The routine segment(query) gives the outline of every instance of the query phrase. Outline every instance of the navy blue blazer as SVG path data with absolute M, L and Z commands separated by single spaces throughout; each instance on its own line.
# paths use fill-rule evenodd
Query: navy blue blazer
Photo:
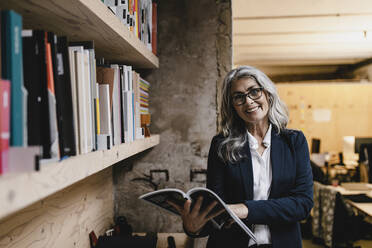
M 306 139 L 301 131 L 287 129 L 278 134 L 272 127 L 271 142 L 272 181 L 269 200 L 253 201 L 253 178 L 251 154 L 248 143 L 244 148 L 247 157 L 234 164 L 224 163 L 217 155 L 219 143 L 223 140 L 223 135 L 217 135 L 212 140 L 208 158 L 207 181 L 207 187 L 215 192 L 228 204 L 243 203 L 249 208 L 248 217 L 243 220 L 250 228 L 254 224 L 264 224 L 270 227 L 273 248 L 283 248 L 302 247 L 302 242 L 299 221 L 304 219 L 308 216 L 313 205 L 313 182 L 308 147 Z M 210 225 L 206 225 L 201 235 L 209 235 L 207 248 L 230 247 L 248 247 L 249 236 L 242 231 L 235 223 L 230 229 L 215 230 Z

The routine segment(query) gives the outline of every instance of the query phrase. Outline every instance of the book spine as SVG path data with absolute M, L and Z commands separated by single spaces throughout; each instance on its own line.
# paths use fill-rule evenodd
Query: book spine
M 3 44 L 4 42 L 2 41 L 3 35 L 2 33 L 3 29 L 2 22 L 3 24 L 2 16 L 2 12 L 0 9 L 0 78 L 4 77 L 2 75 L 2 61 L 3 55 L 2 57 Z
M 68 50 L 67 39 L 66 37 L 58 37 L 57 48 L 57 77 L 59 78 L 58 83 L 59 92 L 56 92 L 57 98 L 57 103 L 60 109 L 59 119 L 59 123 L 64 127 L 59 129 L 63 132 L 60 135 L 60 145 L 62 143 L 61 156 L 71 156 L 76 155 L 76 148 L 74 120 L 72 96 L 70 70 Z
M 86 104 L 85 114 L 85 118 L 87 121 L 87 134 L 88 152 L 92 151 L 94 147 L 94 129 L 95 131 L 94 122 L 94 116 L 93 118 L 94 110 L 93 99 L 91 85 L 90 61 L 90 57 L 88 49 L 84 49 L 83 57 L 84 61 L 84 79 L 83 83 L 85 84 Z
M 26 116 L 25 118 L 26 109 L 24 109 L 24 100 L 26 92 L 23 85 L 23 74 L 22 41 L 21 35 L 22 27 L 22 16 L 11 10 L 2 11 L 2 42 L 4 43 L 3 50 L 2 70 L 4 79 L 10 80 L 11 84 L 11 129 L 10 142 L 12 146 L 25 146 L 27 143 L 27 136 L 25 130 L 27 128 L 26 123 Z
M 9 148 L 10 128 L 10 81 L 6 80 L 0 80 L 0 174 L 8 173 L 9 169 Z
M 78 117 L 77 88 L 76 81 L 77 83 L 76 74 L 76 66 L 74 50 L 73 48 L 68 48 L 69 62 L 70 71 L 71 85 L 72 105 L 72 111 L 74 127 L 75 140 L 76 150 L 76 154 L 80 154 L 81 153 L 80 146 L 80 138 Z
M 88 153 L 88 131 L 87 108 L 88 110 L 87 101 L 88 103 L 87 95 L 85 70 L 84 61 L 84 51 L 83 47 L 73 47 L 75 59 L 76 86 L 77 100 L 77 108 L 78 106 L 77 112 L 78 116 L 79 134 L 80 152 L 83 154 Z
M 157 55 L 157 3 L 153 2 L 152 5 L 152 25 L 151 40 L 152 50 L 153 54 Z
M 97 92 L 95 104 L 96 104 L 95 108 L 96 112 L 96 123 L 97 133 L 97 137 L 100 133 L 101 135 L 100 119 L 100 112 L 99 101 L 100 103 L 99 94 L 99 85 L 98 83 L 94 84 L 96 85 L 96 92 Z
M 51 158 L 59 158 L 60 154 L 59 152 L 59 148 L 58 131 L 57 124 L 56 103 L 54 85 L 54 80 L 52 62 L 51 49 L 51 45 L 47 41 L 46 45 L 46 52 L 47 74 L 47 79 L 48 97 L 49 111 L 50 123 L 50 127 L 51 149 Z M 45 41 L 46 40 L 47 40 L 47 33 L 45 33 L 46 37 Z
M 136 130 L 135 121 L 135 98 L 133 90 L 131 96 L 132 99 L 131 104 L 132 104 L 131 108 L 131 112 L 132 126 L 132 141 L 134 141 L 135 137 Z
M 91 112 L 92 118 L 92 124 L 93 122 L 92 128 L 93 148 L 93 150 L 97 150 L 97 135 L 99 132 L 99 126 L 98 122 L 99 116 L 97 116 L 97 107 L 98 97 L 96 73 L 96 64 L 95 53 L 94 49 L 89 49 L 90 67 L 90 75 L 91 80 L 90 84 L 92 97 L 92 114 Z
M 125 80 L 124 73 L 124 67 L 123 65 L 119 65 L 120 80 L 119 85 L 119 90 L 120 106 L 120 110 L 121 116 L 120 120 L 121 128 L 121 143 L 125 143 L 125 139 L 124 134 L 125 136 L 124 127 L 124 103 L 124 97 L 123 92 Z
M 100 134 L 111 135 L 111 126 L 110 119 L 111 121 L 110 106 L 109 85 L 107 84 L 100 84 L 99 87 L 99 94 L 100 102 L 99 100 L 100 107 L 99 105 L 100 113 L 100 130 L 101 130 Z
M 134 14 L 135 24 L 134 28 L 135 30 L 135 34 L 139 39 L 139 20 L 138 5 L 138 0 L 134 0 Z
M 119 85 L 120 81 L 120 75 L 119 66 L 117 65 L 111 65 L 111 68 L 113 68 L 115 73 L 114 75 L 113 92 L 112 100 L 113 102 L 112 107 L 112 111 L 113 131 L 113 137 L 114 145 L 117 145 L 121 143 L 121 123 L 120 118 L 121 120 L 120 105 L 120 89 Z

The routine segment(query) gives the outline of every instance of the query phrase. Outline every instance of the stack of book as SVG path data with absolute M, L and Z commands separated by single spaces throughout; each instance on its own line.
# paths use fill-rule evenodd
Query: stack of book
M 139 74 L 134 71 L 131 66 L 115 64 L 96 64 L 94 41 L 71 42 L 64 36 L 58 36 L 53 33 L 42 30 L 22 30 L 22 17 L 14 11 L 1 11 L 1 59 L 0 84 L 0 173 L 36 170 L 39 166 L 39 162 L 44 163 L 52 161 L 57 161 L 66 157 L 87 153 L 97 150 L 109 149 L 114 145 L 131 142 L 144 137 L 144 131 L 141 124 L 140 84 L 141 80 Z
M 120 20 L 131 31 L 156 55 L 156 51 L 157 19 L 157 4 L 151 0 L 101 0 Z
M 100 105 L 100 120 L 101 126 L 99 136 L 100 143 L 105 142 L 97 148 L 102 149 L 106 146 L 108 146 L 131 142 L 134 140 L 144 138 L 143 131 L 140 124 L 139 97 L 139 74 L 134 71 L 131 66 L 115 64 L 109 65 L 99 65 L 97 68 L 97 81 L 99 85 Z M 111 140 L 109 144 L 105 144 L 107 140 Z

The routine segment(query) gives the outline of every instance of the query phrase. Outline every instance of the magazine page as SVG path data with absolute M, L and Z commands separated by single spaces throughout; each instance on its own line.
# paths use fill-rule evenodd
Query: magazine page
M 216 201 L 218 202 L 216 206 L 211 210 L 211 214 L 218 212 L 222 209 L 226 209 L 225 205 L 224 205 L 222 200 L 218 200 L 213 192 L 205 188 L 197 187 L 188 191 L 187 194 L 192 200 L 191 210 L 193 208 L 199 196 L 202 196 L 203 198 L 202 204 L 200 208 L 202 210 L 207 207 L 213 202 Z M 214 225 L 219 229 L 221 229 L 224 224 L 231 218 L 228 212 L 224 210 L 224 212 L 217 216 L 213 218 Z
M 221 229 L 224 224 L 231 218 L 251 237 L 253 241 L 257 243 L 255 235 L 253 233 L 234 212 L 232 212 L 226 204 L 222 200 L 219 196 L 212 191 L 206 188 L 199 187 L 195 187 L 187 192 L 186 194 L 182 191 L 178 189 L 163 189 L 152 192 L 147 193 L 139 197 L 139 198 L 149 202 L 155 205 L 173 213 L 179 215 L 178 211 L 174 207 L 170 205 L 167 201 L 169 201 L 183 208 L 184 203 L 188 199 L 192 200 L 191 210 L 196 201 L 198 197 L 202 195 L 203 199 L 201 209 L 206 207 L 214 201 L 216 201 L 219 203 L 212 209 L 211 214 L 225 208 L 226 211 L 214 218 L 213 218 L 212 222 L 217 228 Z
M 179 215 L 178 211 L 172 206 L 167 203 L 167 201 L 170 201 L 178 205 L 179 205 L 182 209 L 185 202 L 188 198 L 188 196 L 182 191 L 178 189 L 175 189 L 170 188 L 166 189 L 163 189 L 151 192 L 145 194 L 140 196 L 139 198 L 149 202 L 155 205 L 171 212 L 175 214 Z
M 212 211 L 218 211 L 222 208 L 224 208 L 227 210 L 225 212 L 218 216 L 213 219 L 220 226 L 222 226 L 228 219 L 233 218 L 236 223 L 252 238 L 255 243 L 257 243 L 257 240 L 254 234 L 234 212 L 230 210 L 228 206 L 224 203 L 220 197 L 212 191 L 206 188 L 198 187 L 188 190 L 187 195 L 189 195 L 194 201 L 193 200 L 194 203 L 199 196 L 203 196 L 203 203 L 201 209 L 202 209 L 207 206 L 212 202 L 217 200 L 219 202 Z

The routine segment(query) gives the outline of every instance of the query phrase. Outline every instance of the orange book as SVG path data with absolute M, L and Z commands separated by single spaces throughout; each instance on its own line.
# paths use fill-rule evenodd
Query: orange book
M 60 155 L 59 146 L 58 129 L 57 118 L 56 105 L 55 92 L 54 83 L 53 66 L 52 57 L 51 44 L 47 40 L 47 32 L 45 32 L 45 53 L 46 65 L 47 81 L 48 95 L 49 115 L 49 119 L 51 143 L 50 148 L 51 154 L 51 158 L 58 158 L 59 160 Z
M 128 4 L 129 18 L 130 18 L 129 23 L 130 27 L 130 31 L 133 31 L 133 16 L 134 12 L 133 5 L 134 0 L 128 0 Z
M 135 26 L 135 32 L 137 37 L 140 37 L 139 31 L 140 32 L 139 26 L 140 22 L 139 17 L 140 15 L 138 13 L 138 0 L 134 0 L 134 17 L 136 21 Z
M 46 43 L 46 55 L 47 73 L 47 78 L 48 90 L 54 95 L 55 95 L 54 88 L 54 83 L 53 70 L 52 59 L 51 52 L 51 48 L 50 43 Z

